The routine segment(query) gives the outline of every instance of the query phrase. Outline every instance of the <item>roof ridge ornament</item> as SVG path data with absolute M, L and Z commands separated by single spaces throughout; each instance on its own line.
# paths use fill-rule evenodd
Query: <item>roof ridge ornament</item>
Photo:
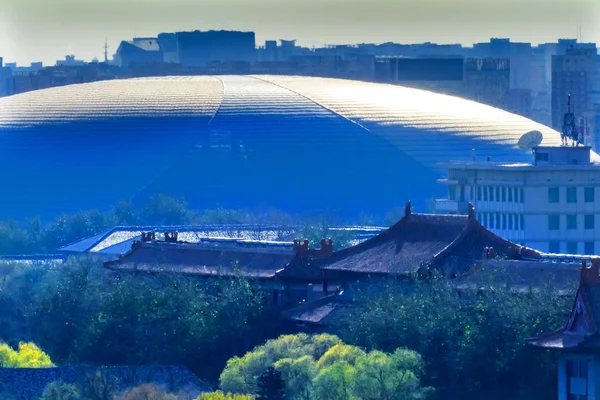
M 411 202 L 410 200 L 406 203 L 405 208 L 405 217 L 407 217 L 412 214 L 412 209 Z
M 474 220 L 475 218 L 475 208 L 472 203 L 469 202 L 468 205 L 468 219 L 470 220 Z

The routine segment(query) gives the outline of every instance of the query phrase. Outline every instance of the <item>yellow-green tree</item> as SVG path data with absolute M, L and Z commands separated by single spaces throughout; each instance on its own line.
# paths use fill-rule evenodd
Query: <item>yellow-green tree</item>
M 251 400 L 255 399 L 251 395 L 239 394 L 225 393 L 221 391 L 217 391 L 213 392 L 202 393 L 196 400 Z
M 0 343 L 0 366 L 7 368 L 47 368 L 55 366 L 51 361 L 49 356 L 33 343 L 20 343 L 17 350 L 4 343 Z
M 256 384 L 258 377 L 273 366 L 280 374 L 285 386 L 286 398 L 294 400 L 414 400 L 427 398 L 432 389 L 422 387 L 423 362 L 419 354 L 406 349 L 398 349 L 392 354 L 376 351 L 366 352 L 358 347 L 342 343 L 340 339 L 331 335 L 320 335 L 310 336 L 303 334 L 282 336 L 276 340 L 271 340 L 240 358 L 236 357 L 230 360 L 220 378 L 221 389 L 234 393 L 258 393 Z

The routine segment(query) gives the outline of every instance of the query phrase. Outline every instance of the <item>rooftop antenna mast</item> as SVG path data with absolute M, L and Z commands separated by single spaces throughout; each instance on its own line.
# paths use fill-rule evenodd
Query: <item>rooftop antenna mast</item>
M 107 63 L 108 63 L 108 45 L 107 38 L 105 38 L 104 53 L 104 62 Z
M 562 134 L 561 136 L 563 145 L 567 145 L 568 139 L 571 139 L 573 147 L 577 145 L 579 141 L 577 128 L 574 113 L 571 108 L 571 96 L 569 93 L 567 102 L 568 108 L 567 113 L 564 114 L 563 123 Z

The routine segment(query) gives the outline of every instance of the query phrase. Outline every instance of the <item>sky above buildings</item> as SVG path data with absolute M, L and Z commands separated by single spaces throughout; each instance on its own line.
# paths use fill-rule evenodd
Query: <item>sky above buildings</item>
M 80 59 L 102 58 L 105 37 L 110 47 L 109 53 L 113 55 L 121 40 L 128 40 L 133 37 L 155 36 L 160 32 L 219 29 L 252 30 L 256 32 L 258 45 L 269 39 L 297 39 L 300 45 L 311 46 L 367 42 L 377 43 L 390 41 L 404 43 L 430 42 L 471 44 L 475 42 L 488 41 L 490 37 L 509 37 L 514 41 L 524 41 L 536 43 L 553 42 L 560 37 L 575 38 L 580 26 L 584 41 L 600 41 L 600 1 L 595 0 L 371 0 L 0 0 L 0 54 L 7 61 L 28 64 L 34 60 L 50 64 L 72 52 Z

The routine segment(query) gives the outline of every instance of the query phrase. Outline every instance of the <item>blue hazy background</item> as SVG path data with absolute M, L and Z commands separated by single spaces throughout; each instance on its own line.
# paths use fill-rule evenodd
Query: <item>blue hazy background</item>
M 305 46 L 389 41 L 411 43 L 430 41 L 441 43 L 461 43 L 467 45 L 494 37 L 509 37 L 514 41 L 538 43 L 554 41 L 560 37 L 576 38 L 581 26 L 582 40 L 600 42 L 600 0 L 466 0 L 460 1 L 438 0 L 0 0 L 0 54 L 6 61 L 24 64 L 35 61 L 51 64 L 71 52 L 81 59 L 103 58 L 104 40 L 108 38 L 110 55 L 113 54 L 121 40 L 134 37 L 153 36 L 164 31 L 224 29 L 256 31 L 257 45 L 268 39 L 297 39 L 299 44 Z

